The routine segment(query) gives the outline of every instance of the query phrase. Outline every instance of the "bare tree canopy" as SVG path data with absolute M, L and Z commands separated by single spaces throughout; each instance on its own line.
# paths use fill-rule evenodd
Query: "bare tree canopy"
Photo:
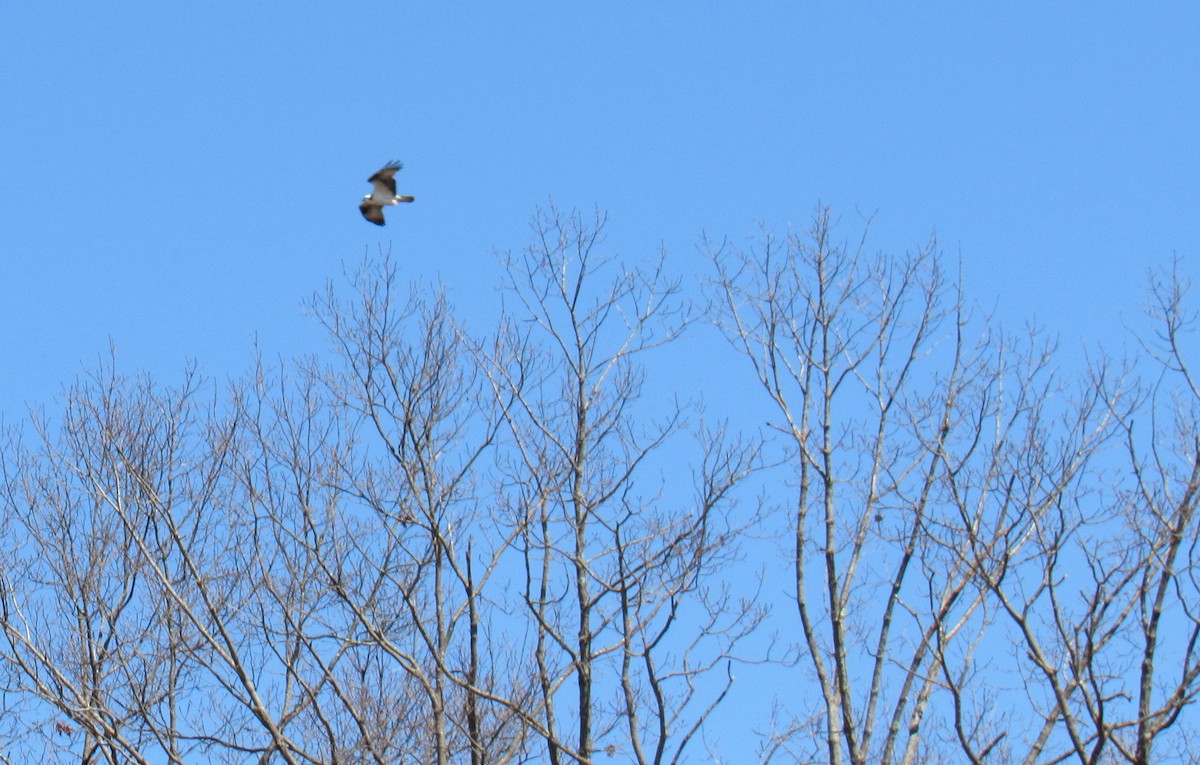
M 0 761 L 378 763 L 818 762 L 1137 763 L 1200 758 L 1192 703 L 1200 689 L 1200 577 L 1195 506 L 1200 485 L 1200 385 L 1195 372 L 1195 316 L 1179 264 L 1152 277 L 1141 353 L 1125 361 L 1099 354 L 1073 372 L 1039 332 L 1011 333 L 976 315 L 934 241 L 905 256 L 878 255 L 842 238 L 824 208 L 805 232 L 764 233 L 747 245 L 705 243 L 711 264 L 703 297 L 672 272 L 664 255 L 628 264 L 605 249 L 605 219 L 549 209 L 534 216 L 530 247 L 504 257 L 504 310 L 487 333 L 465 327 L 443 288 L 405 285 L 391 257 L 372 259 L 309 304 L 331 341 L 329 353 L 290 362 L 259 361 L 250 373 L 223 386 L 188 369 L 175 387 L 104 364 L 64 392 L 61 406 L 6 431 L 0 446 Z M 698 350 L 743 398 L 717 408 L 728 421 L 710 422 L 691 382 L 671 373 L 671 355 Z

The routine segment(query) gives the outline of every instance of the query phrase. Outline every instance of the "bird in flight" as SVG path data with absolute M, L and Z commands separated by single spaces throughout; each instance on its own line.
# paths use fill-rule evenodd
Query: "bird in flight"
M 363 202 L 359 207 L 360 211 L 365 219 L 379 226 L 385 225 L 383 206 L 414 202 L 415 197 L 411 196 L 397 195 L 396 188 L 395 175 L 402 167 L 401 162 L 391 162 L 372 175 L 368 180 L 374 187 L 372 193 L 363 197 Z

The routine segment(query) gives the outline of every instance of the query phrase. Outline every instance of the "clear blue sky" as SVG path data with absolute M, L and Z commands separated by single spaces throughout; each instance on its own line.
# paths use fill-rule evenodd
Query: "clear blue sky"
M 891 3 L 769 2 L 578 3 L 68 2 L 0 4 L 0 414 L 11 423 L 116 345 L 120 366 L 168 377 L 191 358 L 218 378 L 247 368 L 257 342 L 270 355 L 322 349 L 319 328 L 301 312 L 301 299 L 381 244 L 401 256 L 408 279 L 442 279 L 467 317 L 488 324 L 499 272 L 492 250 L 518 249 L 528 241 L 527 220 L 539 203 L 608 211 L 610 250 L 637 261 L 666 248 L 678 273 L 707 274 L 697 243 L 702 233 L 745 241 L 759 220 L 777 228 L 805 224 L 819 199 L 840 212 L 849 236 L 873 213 L 872 248 L 903 252 L 936 233 L 951 256 L 961 255 L 968 297 L 1014 324 L 1036 318 L 1070 345 L 1122 339 L 1122 319 L 1136 317 L 1146 270 L 1179 254 L 1196 274 L 1200 233 L 1200 5 L 1193 3 Z M 390 213 L 386 229 L 364 223 L 355 207 L 368 175 L 390 158 L 406 162 L 399 183 L 418 203 Z

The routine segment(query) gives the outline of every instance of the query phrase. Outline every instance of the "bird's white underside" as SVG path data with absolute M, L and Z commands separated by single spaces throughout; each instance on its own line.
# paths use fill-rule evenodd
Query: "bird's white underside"
M 397 205 L 402 202 L 409 202 L 413 200 L 405 195 L 401 195 L 377 197 L 373 194 L 362 197 L 365 203 L 375 206 Z
M 398 196 L 390 193 L 382 193 L 375 192 L 364 197 L 364 202 L 379 206 L 388 205 L 394 205 L 398 203 Z

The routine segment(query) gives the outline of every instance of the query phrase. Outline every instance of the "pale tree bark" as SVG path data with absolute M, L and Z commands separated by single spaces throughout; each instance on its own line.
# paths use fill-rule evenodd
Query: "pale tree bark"
M 248 378 L 221 387 L 188 371 L 175 389 L 118 374 L 112 361 L 64 393 L 60 416 L 38 415 L 0 441 L 0 761 L 349 763 L 688 762 L 719 755 L 724 709 L 740 694 L 760 694 L 732 679 L 777 596 L 754 586 L 760 552 L 775 544 L 791 590 L 771 618 L 790 650 L 774 673 L 788 679 L 773 718 L 762 720 L 760 761 L 871 763 L 1133 762 L 1198 759 L 1193 706 L 1200 688 L 1200 590 L 1196 506 L 1200 485 L 1200 409 L 1195 322 L 1178 268 L 1151 282 L 1153 335 L 1125 368 L 1101 356 L 1079 378 L 1062 372 L 1054 345 L 972 317 L 933 243 L 904 258 L 873 256 L 837 241 L 827 209 L 803 235 L 765 235 L 752 248 L 710 247 L 716 271 L 708 314 L 727 338 L 748 384 L 734 427 L 706 422 L 666 363 L 691 324 L 684 292 L 661 259 L 635 270 L 604 254 L 604 222 L 550 209 L 534 218 L 534 245 L 506 260 L 505 306 L 494 335 L 469 333 L 440 289 L 403 285 L 396 262 L 384 255 L 311 302 L 335 349 L 326 359 L 260 364 Z M 752 475 L 764 499 L 747 509 L 737 497 Z M 767 443 L 751 435 L 766 420 Z
M 763 760 L 789 756 L 812 762 L 853 763 L 954 761 L 1000 753 L 1003 720 L 966 715 L 970 699 L 954 693 L 988 671 L 977 662 L 994 615 L 976 569 L 1007 566 L 1021 548 L 1008 527 L 994 521 L 993 491 L 1015 491 L 1013 480 L 1050 506 L 1075 483 L 1104 435 L 1103 425 L 1092 422 L 1096 400 L 1070 410 L 1081 418 L 1064 444 L 1032 456 L 1043 414 L 1056 390 L 1046 351 L 1034 339 L 1020 344 L 968 319 L 962 294 L 947 282 L 934 242 L 903 258 L 872 256 L 836 240 L 830 212 L 822 207 L 807 233 L 780 238 L 769 232 L 747 252 L 726 244 L 709 247 L 717 272 L 711 315 L 741 356 L 775 415 L 769 425 L 778 433 L 794 493 L 781 500 L 793 538 L 794 604 L 798 635 L 796 661 L 812 679 L 814 704 L 785 698 L 782 715 L 765 737 Z
M 86 761 L 183 761 L 192 753 L 228 746 L 246 752 L 279 752 L 281 761 L 299 761 L 281 723 L 281 708 L 259 682 L 264 665 L 262 636 L 248 630 L 241 616 L 252 602 L 248 570 L 235 542 L 244 526 L 225 502 L 228 461 L 237 423 L 202 400 L 200 380 L 191 375 L 174 391 L 117 375 L 111 365 L 68 392 L 60 427 L 38 427 L 32 446 L 15 438 L 6 445 L 4 499 L 7 519 L 19 519 L 19 535 L 3 587 L 5 659 L 17 689 L 57 712 L 56 729 Z M 197 699 L 211 693 L 218 702 L 197 710 Z
M 758 608 L 721 593 L 709 579 L 730 557 L 736 530 L 726 517 L 731 490 L 757 463 L 756 447 L 711 434 L 703 444 L 696 492 L 689 497 L 644 477 L 655 458 L 682 435 L 684 410 L 678 405 L 645 407 L 641 400 L 647 372 L 643 364 L 655 349 L 676 341 L 687 323 L 677 283 L 666 277 L 661 259 L 648 270 L 623 270 L 602 253 L 603 217 L 585 225 L 580 216 L 551 209 L 534 218 L 535 244 L 507 261 L 509 284 L 504 347 L 516 350 L 503 357 L 481 348 L 495 396 L 502 404 L 511 454 L 503 465 L 507 512 L 523 553 L 523 597 L 539 693 L 534 723 L 543 741 L 548 763 L 590 762 L 600 753 L 641 762 L 677 762 L 728 689 L 727 663 L 739 641 L 759 623 Z
M 492 390 L 481 382 L 443 300 L 398 302 L 374 291 L 347 309 L 330 298 L 322 314 L 344 356 L 341 364 L 267 368 L 231 388 L 228 406 L 202 401 L 206 384 L 192 377 L 178 391 L 120 377 L 109 368 L 70 392 L 60 428 L 39 427 L 31 445 L 14 433 L 5 446 L 3 498 L 9 552 L 1 596 L 6 689 L 23 699 L 18 720 L 37 729 L 13 731 L 35 759 L 57 750 L 81 752 L 85 761 L 190 761 L 196 757 L 270 762 L 507 762 L 523 753 L 527 731 L 511 708 L 525 706 L 521 659 L 505 641 L 480 625 L 496 619 L 485 593 L 512 531 L 489 521 L 474 481 L 480 456 L 487 453 L 499 422 Z M 363 273 L 355 286 L 370 290 L 399 286 L 386 264 L 382 276 Z
M 511 541 L 511 532 L 497 527 L 487 510 L 483 459 L 491 453 L 499 418 L 491 392 L 482 380 L 443 294 L 426 301 L 414 289 L 405 294 L 392 261 L 385 258 L 351 276 L 352 299 L 340 300 L 332 290 L 314 303 L 315 312 L 330 332 L 339 360 L 328 368 L 301 369 L 296 382 L 272 392 L 259 387 L 254 400 L 257 441 L 248 474 L 257 476 L 254 492 L 295 546 L 289 557 L 311 559 L 328 595 L 321 632 L 305 638 L 305 651 L 314 657 L 326 655 L 320 713 L 343 721 L 327 728 L 343 755 L 374 762 L 507 762 L 523 754 L 526 732 L 512 708 L 524 706 L 525 681 L 500 633 L 495 644 L 479 626 L 497 615 L 486 594 Z M 361 682 L 363 665 L 378 676 L 372 684 Z M 337 644 L 336 653 L 319 647 L 317 636 Z
M 1106 360 L 1093 364 L 1088 397 L 1102 402 L 1114 424 L 1119 446 L 1091 488 L 1048 506 L 1031 495 L 1023 496 L 1024 516 L 1012 516 L 1010 534 L 1024 538 L 1025 553 L 1005 570 L 981 567 L 979 573 L 1005 615 L 1017 648 L 1036 735 L 1012 756 L 1022 762 L 1139 763 L 1195 760 L 1200 754 L 1188 713 L 1200 690 L 1200 594 L 1195 543 L 1199 529 L 1195 510 L 1200 483 L 1200 393 L 1191 365 L 1195 350 L 1194 319 L 1185 302 L 1187 285 L 1177 271 L 1152 279 L 1150 313 L 1156 333 L 1145 345 L 1140 383 L 1137 368 L 1118 370 Z
M 640 762 L 681 761 L 730 687 L 736 646 L 757 625 L 761 610 L 712 583 L 711 576 L 735 558 L 732 490 L 757 464 L 756 447 L 703 427 L 669 483 L 648 470 L 653 458 L 683 432 L 682 406 L 638 409 L 644 374 L 636 359 L 677 338 L 684 322 L 662 269 L 596 282 L 595 236 L 573 220 L 543 218 L 537 246 L 510 273 L 518 305 L 491 340 L 472 338 L 456 324 L 445 296 L 405 289 L 387 257 L 352 276 L 348 301 L 331 291 L 312 304 L 335 344 L 333 363 L 259 364 L 253 376 L 222 389 L 191 375 L 178 390 L 120 377 L 110 365 L 68 393 L 62 423 L 10 435 L 4 446 L 4 559 L 0 637 L 10 752 L 81 754 L 85 761 L 435 762 L 590 761 L 598 750 L 621 752 Z
M 26 452 L 13 432 L 5 446 L 3 501 L 6 552 L 0 589 L 7 694 L 25 694 L 27 710 L 48 750 L 78 751 L 85 762 L 98 762 L 118 756 L 138 761 L 150 730 L 143 715 L 169 697 L 174 688 L 145 681 L 165 670 L 171 646 L 158 646 L 151 613 L 146 613 L 146 569 L 119 518 L 105 510 L 103 497 L 90 490 L 93 483 L 130 485 L 133 496 L 139 493 L 114 456 L 109 442 L 135 434 L 150 435 L 145 411 L 126 417 L 110 403 L 123 393 L 120 382 L 110 377 L 79 385 L 69 395 L 64 419 L 70 436 L 59 441 L 42 418 L 36 416 L 32 424 L 39 453 Z M 76 467 L 71 471 L 54 471 L 47 468 L 47 458 Z M 108 399 L 108 406 L 80 392 L 85 390 Z M 24 747 L 10 740 L 4 748 L 13 753 Z

